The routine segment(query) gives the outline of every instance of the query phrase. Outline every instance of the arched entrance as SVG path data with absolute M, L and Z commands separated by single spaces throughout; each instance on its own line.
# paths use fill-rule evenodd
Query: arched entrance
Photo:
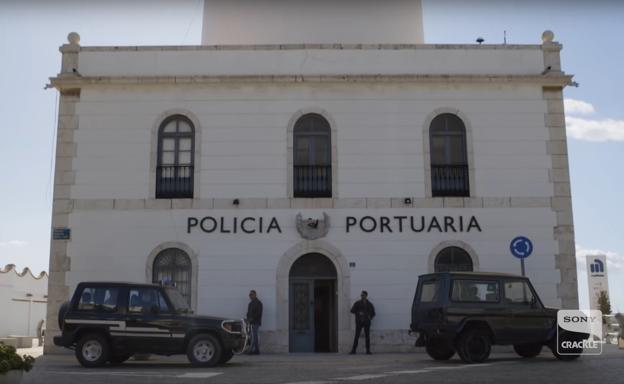
M 289 352 L 337 352 L 337 307 L 337 275 L 336 268 L 330 259 L 320 253 L 308 253 L 298 258 L 292 265 L 289 272 Z

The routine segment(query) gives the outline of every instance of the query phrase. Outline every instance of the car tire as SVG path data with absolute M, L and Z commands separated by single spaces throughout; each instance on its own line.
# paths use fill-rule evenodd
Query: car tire
M 133 356 L 133 354 L 113 354 L 110 359 L 111 366 L 112 365 L 119 365 L 123 363 Z
M 441 337 L 428 337 L 426 341 L 425 348 L 427 353 L 432 359 L 437 360 L 448 360 L 455 354 L 455 350 L 452 345 L 448 340 Z
M 462 361 L 466 363 L 481 363 L 487 360 L 491 351 L 491 342 L 489 334 L 485 331 L 477 328 L 473 328 L 463 331 L 459 336 L 456 345 L 457 352 Z
M 81 365 L 88 368 L 92 368 L 104 366 L 110 360 L 110 347 L 108 341 L 104 335 L 97 333 L 92 333 L 84 335 L 80 338 L 76 346 L 75 353 L 77 359 Z
M 187 346 L 187 356 L 190 362 L 194 365 L 208 367 L 215 366 L 221 362 L 223 351 L 221 344 L 215 336 L 208 334 L 201 334 L 193 337 L 189 342 Z
M 559 360 L 564 361 L 572 361 L 578 359 L 583 352 L 583 348 L 578 348 L 572 352 L 577 352 L 572 354 L 560 354 L 557 349 L 557 340 L 555 339 L 550 342 L 548 346 L 551 350 L 552 354 Z M 560 338 L 564 338 L 561 340 L 567 340 L 576 341 L 580 338 L 574 335 L 564 331 L 564 332 L 560 334 Z
M 224 364 L 231 360 L 233 358 L 234 354 L 232 351 L 223 351 L 219 364 Z
M 520 356 L 524 358 L 532 358 L 540 354 L 542 349 L 542 344 L 536 343 L 532 343 L 530 344 L 519 344 L 513 345 L 514 351 Z

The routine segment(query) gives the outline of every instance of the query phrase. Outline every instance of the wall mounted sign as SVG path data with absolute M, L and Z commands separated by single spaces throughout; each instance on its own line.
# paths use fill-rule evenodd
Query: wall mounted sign
M 69 240 L 71 236 L 71 230 L 68 228 L 60 227 L 56 227 L 58 228 L 53 228 L 53 239 L 56 240 Z
M 362 232 L 369 233 L 458 233 L 483 232 L 476 216 L 371 216 L 366 215 L 361 217 L 351 216 L 346 216 L 344 229 L 346 233 Z M 235 234 L 239 233 L 250 234 L 259 234 L 282 233 L 282 226 L 276 217 L 255 217 L 251 216 L 241 217 L 207 216 L 203 217 L 187 217 L 186 232 L 220 233 Z M 303 238 L 312 240 L 323 237 L 328 233 L 330 218 L 325 212 L 322 217 L 303 217 L 300 212 L 295 218 L 295 225 L 299 233 Z

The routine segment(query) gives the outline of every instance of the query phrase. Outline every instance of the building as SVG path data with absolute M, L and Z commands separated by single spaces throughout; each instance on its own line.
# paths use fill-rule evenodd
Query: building
M 14 264 L 9 264 L 0 269 L 0 306 L 3 314 L 0 318 L 0 342 L 8 343 L 20 347 L 31 347 L 33 338 L 39 338 L 45 327 L 48 281 L 48 276 L 46 272 L 42 272 L 36 277 L 29 268 L 25 268 L 19 273 Z
M 365 288 L 379 313 L 372 326 L 376 351 L 410 349 L 413 342 L 407 335 L 412 299 L 419 274 L 450 269 L 520 273 L 520 262 L 510 253 L 510 242 L 519 235 L 530 238 L 532 254 L 526 261 L 526 272 L 548 306 L 578 307 L 574 239 L 562 90 L 572 79 L 560 69 L 560 46 L 550 31 L 544 32 L 541 45 L 430 45 L 423 42 L 420 2 L 410 0 L 341 2 L 255 1 L 206 2 L 203 46 L 83 47 L 74 32 L 62 48 L 62 71 L 50 81 L 61 94 L 56 168 L 48 318 L 50 336 L 59 305 L 69 297 L 78 282 L 88 280 L 175 281 L 197 312 L 236 317 L 245 316 L 248 290 L 256 288 L 265 308 L 261 337 L 264 351 L 347 351 L 355 328 L 349 306 Z

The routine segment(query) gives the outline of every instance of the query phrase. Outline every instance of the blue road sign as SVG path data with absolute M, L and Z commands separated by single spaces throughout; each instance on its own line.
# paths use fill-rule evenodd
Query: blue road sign
M 526 237 L 522 236 L 518 236 L 511 241 L 510 246 L 510 250 L 513 256 L 517 258 L 522 259 L 529 257 L 533 251 L 533 245 L 531 241 Z

